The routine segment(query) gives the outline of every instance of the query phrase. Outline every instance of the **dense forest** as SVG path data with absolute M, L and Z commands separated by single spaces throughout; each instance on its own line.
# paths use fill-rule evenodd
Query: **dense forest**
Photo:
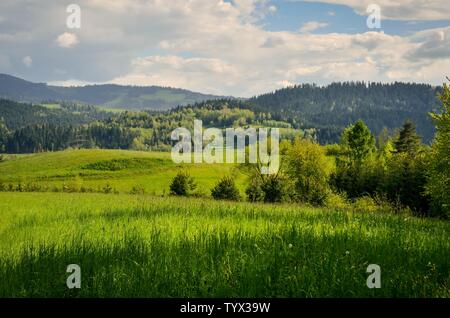
M 24 104 L 4 99 L 0 99 L 0 123 L 3 123 L 8 129 L 13 130 L 25 127 L 25 126 L 43 124 L 66 125 L 80 125 L 89 123 L 98 120 L 103 120 L 109 118 L 112 114 L 98 109 L 92 106 L 88 106 L 65 102 L 57 105 L 53 108 L 36 105 Z
M 385 128 L 392 130 L 402 125 L 404 119 L 409 119 L 416 124 L 418 132 L 427 144 L 431 141 L 436 131 L 428 113 L 439 109 L 439 101 L 437 97 L 443 88 L 422 84 L 396 83 L 390 84 L 355 82 L 347 83 L 334 83 L 328 86 L 320 87 L 315 85 L 305 84 L 283 89 L 267 94 L 252 98 L 249 101 L 253 110 L 271 113 L 275 119 L 289 122 L 296 128 L 315 128 L 317 132 L 317 140 L 322 143 L 336 143 L 344 129 L 361 118 L 377 136 Z

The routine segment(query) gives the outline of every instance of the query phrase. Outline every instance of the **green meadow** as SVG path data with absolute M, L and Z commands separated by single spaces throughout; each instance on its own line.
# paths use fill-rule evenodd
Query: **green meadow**
M 0 297 L 450 297 L 450 222 L 378 212 L 367 212 L 341 208 L 315 208 L 294 204 L 257 204 L 242 202 L 215 201 L 207 197 L 212 186 L 224 175 L 234 174 L 242 190 L 246 177 L 237 172 L 232 165 L 194 165 L 178 166 L 169 159 L 171 154 L 105 150 L 74 150 L 61 152 L 7 157 L 0 165 L 0 180 L 2 184 L 32 183 L 50 186 L 48 192 L 0 192 Z M 168 196 L 170 180 L 183 167 L 197 180 L 201 198 L 181 198 Z M 77 187 L 101 188 L 107 183 L 116 189 L 115 193 L 67 193 L 50 191 L 52 186 L 60 187 L 70 183 Z M 81 269 L 81 289 L 68 289 L 66 284 L 68 264 L 78 264 Z M 369 289 L 365 283 L 369 275 L 366 271 L 369 263 L 381 266 L 381 289 Z M 146 194 L 134 195 L 128 194 L 135 185 L 143 185 Z
M 238 186 L 243 189 L 246 180 L 244 175 L 238 172 L 233 164 L 192 164 L 180 165 L 174 164 L 169 153 L 159 152 L 145 152 L 121 150 L 70 150 L 59 152 L 30 154 L 30 155 L 9 156 L 5 162 L 0 163 L 0 183 L 6 185 L 29 184 L 45 186 L 50 190 L 54 187 L 61 188 L 65 185 L 78 190 L 83 186 L 96 192 L 108 184 L 120 193 L 128 193 L 136 186 L 142 187 L 147 194 L 158 195 L 168 194 L 171 180 L 180 170 L 187 170 L 195 179 L 198 185 L 197 194 L 201 196 L 210 196 L 210 190 L 221 177 L 232 174 L 235 178 Z

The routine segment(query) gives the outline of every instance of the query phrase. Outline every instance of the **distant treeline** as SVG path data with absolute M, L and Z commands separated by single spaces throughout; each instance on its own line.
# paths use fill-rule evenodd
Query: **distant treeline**
M 435 127 L 427 113 L 439 110 L 438 94 L 442 92 L 442 87 L 435 87 L 423 84 L 405 83 L 394 83 L 390 84 L 355 82 L 347 82 L 343 83 L 334 83 L 324 87 L 308 84 L 299 85 L 283 89 L 267 94 L 252 98 L 248 102 L 247 107 L 251 107 L 256 112 L 270 112 L 274 119 L 291 123 L 294 128 L 315 128 L 317 132 L 317 139 L 321 144 L 338 142 L 342 133 L 347 126 L 354 123 L 360 119 L 364 121 L 374 134 L 378 135 L 385 127 L 391 130 L 401 126 L 405 119 L 410 119 L 415 123 L 419 134 L 427 144 L 431 141 L 435 133 Z
M 49 124 L 36 125 L 28 126 L 9 132 L 5 126 L 0 123 L 0 152 L 9 153 L 30 153 L 46 151 L 54 151 L 63 150 L 71 147 L 78 148 L 92 148 L 96 147 L 110 149 L 129 149 L 135 138 L 139 136 L 139 132 L 133 132 L 132 130 L 115 125 L 107 125 L 100 123 L 96 123 L 85 126 L 69 126 Z

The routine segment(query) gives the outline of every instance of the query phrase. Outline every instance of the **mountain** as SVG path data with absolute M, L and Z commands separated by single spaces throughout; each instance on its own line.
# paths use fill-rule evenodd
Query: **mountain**
M 424 84 L 406 83 L 394 83 L 390 84 L 355 82 L 348 82 L 344 83 L 334 83 L 324 87 L 308 84 L 300 85 L 278 90 L 274 92 L 251 98 L 249 102 L 253 110 L 271 113 L 274 119 L 289 122 L 296 128 L 315 128 L 317 132 L 317 138 L 322 143 L 328 143 L 337 142 L 344 128 L 360 119 L 364 120 L 376 136 L 386 127 L 391 131 L 401 126 L 406 119 L 411 119 L 416 125 L 418 133 L 423 137 L 424 142 L 431 142 L 435 132 L 435 127 L 428 113 L 432 111 L 439 111 L 441 104 L 437 97 L 443 88 Z
M 160 110 L 169 109 L 176 106 L 190 104 L 206 100 L 214 100 L 222 97 L 197 93 L 182 89 L 153 86 L 146 87 L 130 86 L 124 86 L 111 84 L 99 85 L 92 85 L 77 87 L 67 87 L 51 86 L 44 83 L 34 83 L 6 74 L 0 74 L 0 98 L 4 98 L 27 103 L 41 103 L 47 101 L 67 101 L 118 109 L 156 109 Z

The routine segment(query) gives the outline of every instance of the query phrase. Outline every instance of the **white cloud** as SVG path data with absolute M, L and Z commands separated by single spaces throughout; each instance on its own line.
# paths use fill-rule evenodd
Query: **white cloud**
M 22 59 L 22 63 L 27 67 L 31 67 L 33 62 L 32 58 L 30 56 L 26 56 Z
M 424 31 L 406 36 L 396 36 L 379 32 L 369 32 L 357 34 L 332 33 L 324 34 L 314 34 L 314 30 L 325 25 L 320 22 L 310 23 L 303 32 L 267 31 L 261 18 L 275 10 L 270 8 L 272 2 L 261 0 L 241 1 L 203 0 L 123 0 L 119 1 L 101 0 L 77 0 L 82 9 L 83 25 L 74 35 L 65 28 L 65 1 L 1 0 L 0 12 L 9 17 L 22 16 L 13 23 L 9 19 L 3 23 L 0 38 L 0 69 L 17 74 L 28 71 L 22 68 L 15 70 L 16 64 L 8 62 L 8 56 L 26 56 L 33 52 L 33 59 L 39 62 L 39 69 L 29 68 L 28 73 L 38 80 L 67 85 L 109 82 L 136 85 L 160 85 L 185 88 L 208 93 L 246 97 L 273 90 L 282 86 L 302 82 L 313 82 L 324 84 L 334 81 L 362 80 L 371 81 L 422 81 L 441 85 L 450 68 L 449 41 L 450 27 Z M 55 50 L 55 37 L 59 34 L 56 44 L 71 50 Z
M 76 34 L 72 33 L 65 32 L 57 37 L 56 41 L 59 46 L 63 48 L 71 48 L 78 44 L 80 42 L 79 41 Z
M 304 23 L 300 29 L 298 30 L 302 33 L 309 33 L 321 28 L 328 26 L 328 23 L 319 22 L 315 21 L 309 21 L 311 22 Z
M 367 15 L 366 10 L 369 5 L 374 3 L 380 6 L 382 17 L 386 19 L 401 20 L 450 20 L 450 8 L 447 0 L 376 0 L 378 1 L 370 0 L 304 0 L 310 2 L 318 2 L 345 5 L 351 7 L 360 15 Z

